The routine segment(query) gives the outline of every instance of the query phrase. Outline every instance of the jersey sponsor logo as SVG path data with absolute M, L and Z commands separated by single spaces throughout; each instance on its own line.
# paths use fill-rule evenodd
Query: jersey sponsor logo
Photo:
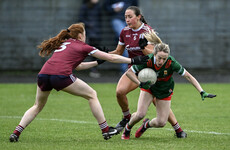
M 139 52 L 140 48 L 141 47 L 128 47 L 130 48 L 125 48 L 129 51 L 137 51 L 138 50 Z
M 126 35 L 126 37 L 131 37 L 131 35 Z
M 140 50 L 140 47 L 130 47 L 130 45 L 127 45 L 126 48 L 128 51 L 133 51 Z

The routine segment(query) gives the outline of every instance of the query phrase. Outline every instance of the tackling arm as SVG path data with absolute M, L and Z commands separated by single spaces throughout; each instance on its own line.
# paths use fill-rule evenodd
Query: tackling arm
M 75 68 L 78 72 L 80 70 L 84 70 L 97 66 L 98 65 L 97 61 L 94 61 L 90 62 L 83 62 L 80 64 Z
M 149 58 L 148 56 L 138 56 L 131 58 L 124 57 L 116 54 L 110 54 L 103 52 L 99 50 L 97 51 L 91 55 L 99 59 L 106 60 L 113 63 L 120 63 L 135 64 L 140 64 L 147 63 Z
M 98 51 L 93 54 L 91 55 L 99 59 L 105 60 L 113 63 L 125 63 L 129 64 L 131 63 L 131 59 L 129 58 L 124 57 L 116 54 L 110 54 L 100 51 Z

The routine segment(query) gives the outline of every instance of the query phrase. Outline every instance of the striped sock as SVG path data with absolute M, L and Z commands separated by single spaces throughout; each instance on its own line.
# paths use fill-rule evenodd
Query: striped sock
M 131 113 L 130 115 L 129 108 L 127 111 L 123 112 L 124 118 L 129 119 L 131 118 Z
M 102 122 L 104 123 L 99 124 L 100 128 L 104 134 L 105 131 L 106 132 L 110 131 L 109 130 L 109 127 L 106 121 Z
M 13 133 L 17 135 L 18 136 L 20 136 L 21 133 L 24 129 L 25 128 L 20 125 L 18 125 L 14 131 Z
M 133 126 L 131 126 L 127 123 L 125 127 L 126 130 L 129 131 L 130 131 Z
M 178 133 L 183 131 L 180 126 L 178 122 L 174 125 L 173 126 L 173 127 L 176 133 Z
M 145 127 L 146 129 L 150 127 L 149 122 L 151 121 L 147 121 L 144 125 L 144 129 Z

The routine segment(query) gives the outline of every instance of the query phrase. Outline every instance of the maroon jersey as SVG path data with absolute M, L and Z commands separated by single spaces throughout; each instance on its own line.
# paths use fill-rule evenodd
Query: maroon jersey
M 85 43 L 75 39 L 68 39 L 66 42 L 62 43 L 62 44 L 59 49 L 55 50 L 53 54 L 49 59 L 44 65 L 39 73 L 40 74 L 58 75 L 62 75 L 69 76 L 76 67 L 93 51 L 97 49 L 93 47 L 88 45 Z
M 151 29 L 153 29 L 148 25 L 143 23 L 140 27 L 140 28 L 135 30 L 126 26 L 121 32 L 119 40 L 119 45 L 125 45 L 126 50 L 128 50 L 129 57 L 132 58 L 136 56 L 143 55 L 144 55 L 140 47 L 139 46 L 139 39 L 142 35 L 141 34 L 145 32 L 147 32 Z

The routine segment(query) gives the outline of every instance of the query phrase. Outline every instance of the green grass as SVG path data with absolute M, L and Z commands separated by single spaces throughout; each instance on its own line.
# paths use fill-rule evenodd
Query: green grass
M 36 84 L 0 84 L 0 150 L 17 149 L 27 149 L 40 150 L 63 149 L 67 150 L 72 149 L 120 149 L 118 150 L 126 149 L 134 150 L 141 149 L 171 149 L 197 149 L 230 149 L 230 123 L 229 94 L 230 84 L 202 84 L 203 88 L 208 92 L 219 95 L 213 99 L 206 99 L 202 101 L 199 94 L 192 85 L 188 84 L 176 84 L 172 102 L 172 108 L 180 125 L 188 133 L 188 138 L 184 139 L 178 139 L 174 137 L 174 132 L 168 122 L 164 128 L 158 129 L 149 129 L 140 139 L 135 139 L 134 134 L 137 129 L 141 124 L 141 121 L 133 128 L 131 138 L 129 141 L 120 140 L 121 134 L 120 134 L 107 141 L 103 139 L 98 125 L 89 108 L 87 101 L 82 98 L 67 94 L 68 93 L 52 91 L 48 101 L 44 109 L 37 117 L 23 132 L 18 143 L 10 143 L 8 139 L 10 135 L 18 124 L 25 111 L 34 104 L 36 88 Z M 121 111 L 116 101 L 115 92 L 116 84 L 90 84 L 98 93 L 99 98 L 109 125 L 115 126 L 120 120 L 122 116 Z M 137 101 L 139 94 L 139 88 L 128 95 L 131 113 L 136 111 Z M 156 116 L 155 109 L 151 104 L 146 117 L 152 118 Z

